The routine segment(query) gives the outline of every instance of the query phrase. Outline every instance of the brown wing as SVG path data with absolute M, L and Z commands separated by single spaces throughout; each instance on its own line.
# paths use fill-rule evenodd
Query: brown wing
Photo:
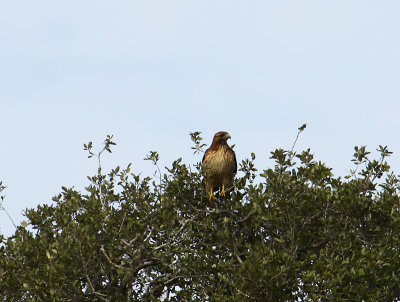
M 226 149 L 225 156 L 225 160 L 226 166 L 224 170 L 226 171 L 225 174 L 224 181 L 223 181 L 225 186 L 232 186 L 235 175 L 237 172 L 237 164 L 235 152 L 230 148 L 228 146 Z
M 208 153 L 210 149 L 207 149 L 204 154 L 202 159 L 202 163 L 203 165 L 206 158 L 207 154 Z
M 231 136 L 226 132 L 218 132 L 214 137 L 212 145 L 205 151 L 202 161 L 202 171 L 204 178 L 206 190 L 210 195 L 210 200 L 212 197 L 212 192 L 221 187 L 224 195 L 225 190 L 233 185 L 233 181 L 236 173 L 237 173 L 237 164 L 235 152 L 229 146 L 225 141 Z
M 233 155 L 234 169 L 234 174 L 238 173 L 237 172 L 237 162 L 235 152 L 230 148 L 231 151 Z
M 202 173 L 204 177 L 205 185 L 206 192 L 209 194 L 211 192 L 217 189 L 218 185 L 217 185 L 220 181 L 214 176 L 212 172 L 213 160 L 214 151 L 209 148 L 204 154 L 202 161 Z

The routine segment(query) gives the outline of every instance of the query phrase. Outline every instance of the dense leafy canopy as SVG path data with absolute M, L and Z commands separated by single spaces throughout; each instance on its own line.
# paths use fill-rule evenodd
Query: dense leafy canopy
M 210 202 L 203 188 L 200 163 L 190 167 L 178 159 L 162 175 L 159 171 L 156 177 L 142 177 L 131 172 L 130 166 L 103 174 L 100 167 L 98 175 L 91 177 L 86 194 L 64 187 L 52 205 L 42 205 L 26 211 L 27 225 L 19 226 L 13 236 L 2 239 L 0 250 L 0 296 L 3 301 L 354 301 L 396 301 L 400 296 L 400 218 L 399 179 L 390 170 L 385 158 L 390 154 L 386 147 L 379 147 L 381 158 L 372 161 L 364 147 L 356 148 L 354 158 L 355 169 L 345 178 L 333 177 L 330 168 L 315 160 L 309 149 L 299 154 L 281 149 L 271 152 L 275 165 L 258 173 L 254 165 L 255 154 L 240 163 L 240 170 L 229 196 Z M 194 133 L 195 151 L 201 149 L 199 133 Z M 152 151 L 148 157 L 157 166 L 158 154 Z M 105 150 L 111 151 L 111 137 L 107 137 Z M 90 144 L 85 146 L 92 156 L 101 156 L 93 153 Z

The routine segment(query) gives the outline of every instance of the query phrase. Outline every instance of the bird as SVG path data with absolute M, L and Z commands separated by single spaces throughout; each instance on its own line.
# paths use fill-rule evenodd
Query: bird
M 204 154 L 202 161 L 202 169 L 205 182 L 205 188 L 210 200 L 215 199 L 214 192 L 220 188 L 220 195 L 225 197 L 226 190 L 232 187 L 234 178 L 237 171 L 237 164 L 235 152 L 232 149 L 227 143 L 227 140 L 231 138 L 228 132 L 220 131 L 215 134 L 211 145 Z

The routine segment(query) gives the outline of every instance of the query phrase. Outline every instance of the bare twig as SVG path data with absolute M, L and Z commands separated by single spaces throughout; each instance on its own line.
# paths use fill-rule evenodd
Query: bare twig
M 188 219 L 189 220 L 185 220 L 185 221 L 180 228 L 180 229 L 175 232 L 175 233 L 169 241 L 154 248 L 154 250 L 159 250 L 168 245 L 169 244 L 173 243 L 178 235 L 181 233 L 186 226 L 187 224 L 190 220 Z
M 144 242 L 148 241 L 153 233 L 153 229 L 150 229 L 150 231 L 146 238 L 145 237 Z
M 133 243 L 139 239 L 139 238 L 138 234 L 136 237 L 129 242 L 125 241 L 127 240 L 122 239 L 122 242 L 126 245 L 130 247 L 131 247 Z
M 100 201 L 104 208 L 105 207 L 106 207 L 105 201 L 103 200 L 102 183 L 102 177 L 101 172 L 102 168 L 101 163 L 101 156 L 103 152 L 107 150 L 107 151 L 111 153 L 111 145 L 117 145 L 112 141 L 113 135 L 107 135 L 107 136 L 104 142 L 104 146 L 97 154 L 92 151 L 92 146 L 93 146 L 92 142 L 87 143 L 89 144 L 84 144 L 84 150 L 87 150 L 89 154 L 89 158 L 93 157 L 97 157 L 98 161 L 97 183 L 95 183 L 99 191 L 99 197 Z
M 237 221 L 240 223 L 241 223 L 247 220 L 247 218 L 248 220 L 250 216 L 256 213 L 256 212 L 257 211 L 253 210 L 251 211 L 243 218 Z
M 305 127 L 306 129 L 307 124 L 303 124 L 302 126 L 298 128 L 299 132 L 298 132 L 295 140 L 291 149 L 291 153 L 293 154 L 293 151 L 298 139 L 301 132 L 304 131 Z
M 100 250 L 102 253 L 106 258 L 109 263 L 115 267 L 116 267 L 120 269 L 125 269 L 125 267 L 121 265 L 119 265 L 113 262 L 111 258 L 108 256 L 104 248 L 104 246 L 101 246 Z
M 16 224 L 9 213 L 4 206 L 3 200 L 4 202 L 5 194 L 4 196 L 0 196 L 1 201 L 0 202 L 0 210 L 3 210 L 9 218 L 12 223 L 17 230 L 17 226 Z M 1 180 L 0 182 L 0 194 L 6 187 L 7 186 L 3 186 Z
M 110 300 L 104 297 L 107 297 L 107 295 L 100 293 L 96 291 L 95 290 L 87 273 L 85 273 L 86 280 L 87 280 L 89 285 L 90 285 L 91 292 L 97 296 L 103 301 L 109 302 Z
M 234 255 L 236 256 L 236 258 L 240 264 L 244 264 L 242 260 L 239 256 L 238 254 Z
M 17 226 L 16 224 L 9 213 L 6 209 L 3 204 L 3 202 L 0 202 L 0 210 L 3 210 L 9 218 L 12 223 L 17 230 Z
M 123 219 L 120 225 L 120 227 L 118 233 L 120 233 L 122 229 L 123 225 L 125 221 L 126 216 L 126 212 L 123 217 Z
M 98 296 L 100 300 L 107 302 L 110 302 L 110 300 L 106 298 L 108 296 L 106 295 L 96 291 L 94 288 L 94 287 L 88 274 L 87 263 L 88 265 L 89 260 L 85 263 L 84 267 L 85 273 L 85 277 L 92 293 L 97 296 Z M 80 246 L 79 251 L 80 259 L 83 265 L 84 261 L 84 258 L 82 254 L 82 246 L 80 241 L 78 239 L 79 248 Z

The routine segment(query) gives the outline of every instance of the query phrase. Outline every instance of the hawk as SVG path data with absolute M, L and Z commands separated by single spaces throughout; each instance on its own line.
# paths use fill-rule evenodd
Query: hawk
M 233 184 L 234 177 L 237 171 L 237 165 L 235 153 L 227 143 L 227 140 L 231 138 L 228 132 L 221 131 L 221 132 L 216 133 L 213 139 L 212 144 L 209 149 L 207 149 L 203 157 L 202 164 L 206 191 L 209 195 L 209 200 L 215 199 L 214 192 L 220 188 L 221 188 L 221 195 L 225 197 L 226 190 L 230 188 Z

